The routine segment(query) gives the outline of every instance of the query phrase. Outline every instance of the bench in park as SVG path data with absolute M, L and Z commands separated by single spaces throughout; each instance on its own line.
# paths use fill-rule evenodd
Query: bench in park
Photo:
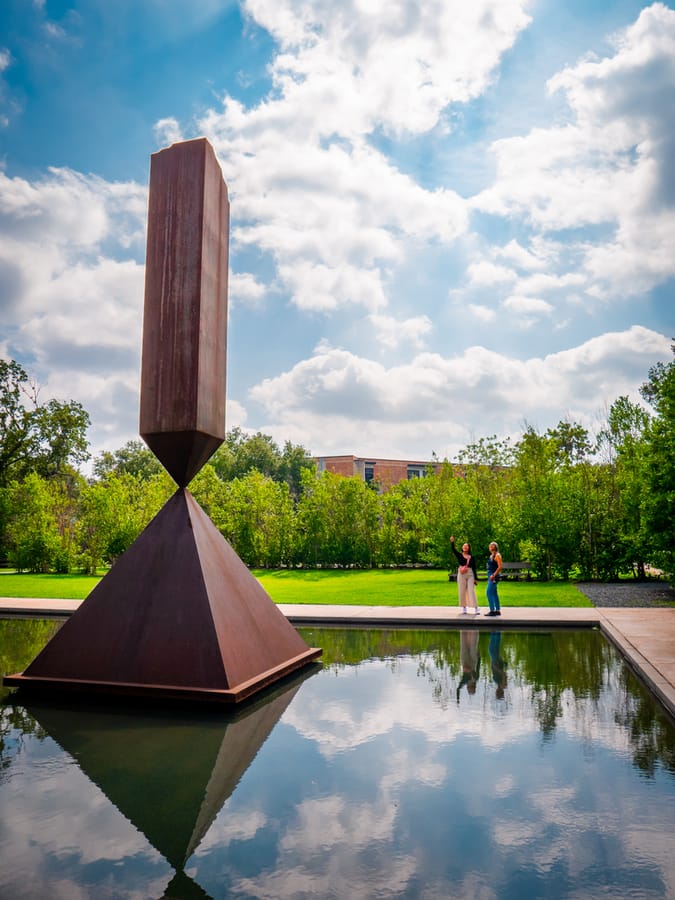
M 503 562 L 500 574 L 500 580 L 512 580 L 519 581 L 522 577 L 526 580 L 531 580 L 531 566 L 529 562 L 520 561 L 518 562 Z

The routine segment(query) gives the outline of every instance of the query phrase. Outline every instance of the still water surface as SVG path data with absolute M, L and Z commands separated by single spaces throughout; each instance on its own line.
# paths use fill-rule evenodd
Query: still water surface
M 534 633 L 423 630 L 299 629 L 310 645 L 324 647 L 324 662 L 236 713 L 111 708 L 67 708 L 24 701 L 5 689 L 0 710 L 0 899 L 29 898 L 380 898 L 675 898 L 675 728 L 597 631 Z M 0 668 L 21 671 L 59 624 L 33 620 L 0 620 Z

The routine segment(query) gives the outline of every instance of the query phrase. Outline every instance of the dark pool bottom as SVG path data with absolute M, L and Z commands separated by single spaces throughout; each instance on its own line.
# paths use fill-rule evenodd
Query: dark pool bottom
M 408 630 L 300 629 L 310 645 L 324 647 L 324 665 L 282 685 L 235 714 L 117 708 L 65 708 L 10 699 L 2 709 L 0 757 L 0 898 L 19 898 L 304 897 L 518 898 L 675 897 L 675 856 L 672 851 L 675 801 L 675 729 L 610 645 L 595 631 L 536 633 Z

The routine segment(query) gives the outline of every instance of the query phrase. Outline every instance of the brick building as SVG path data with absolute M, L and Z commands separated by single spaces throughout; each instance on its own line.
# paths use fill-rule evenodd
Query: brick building
M 440 463 L 431 461 L 382 459 L 374 457 L 359 457 L 351 455 L 338 455 L 334 456 L 324 456 L 315 458 L 318 473 L 326 471 L 345 476 L 358 476 L 367 483 L 375 481 L 380 490 L 384 491 L 403 480 L 424 477 L 430 469 L 435 472 L 440 471 Z

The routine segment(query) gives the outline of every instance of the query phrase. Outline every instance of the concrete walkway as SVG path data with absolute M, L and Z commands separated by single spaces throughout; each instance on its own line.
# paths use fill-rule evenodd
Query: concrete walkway
M 466 627 L 510 629 L 534 629 L 598 627 L 624 656 L 631 667 L 648 686 L 675 721 L 675 608 L 504 608 L 502 616 L 497 618 L 461 614 L 458 607 L 382 607 L 278 604 L 280 609 L 291 622 L 300 625 L 332 625 L 349 626 Z M 74 600 L 0 598 L 0 616 L 13 615 L 34 617 L 67 616 L 76 611 L 82 601 Z

